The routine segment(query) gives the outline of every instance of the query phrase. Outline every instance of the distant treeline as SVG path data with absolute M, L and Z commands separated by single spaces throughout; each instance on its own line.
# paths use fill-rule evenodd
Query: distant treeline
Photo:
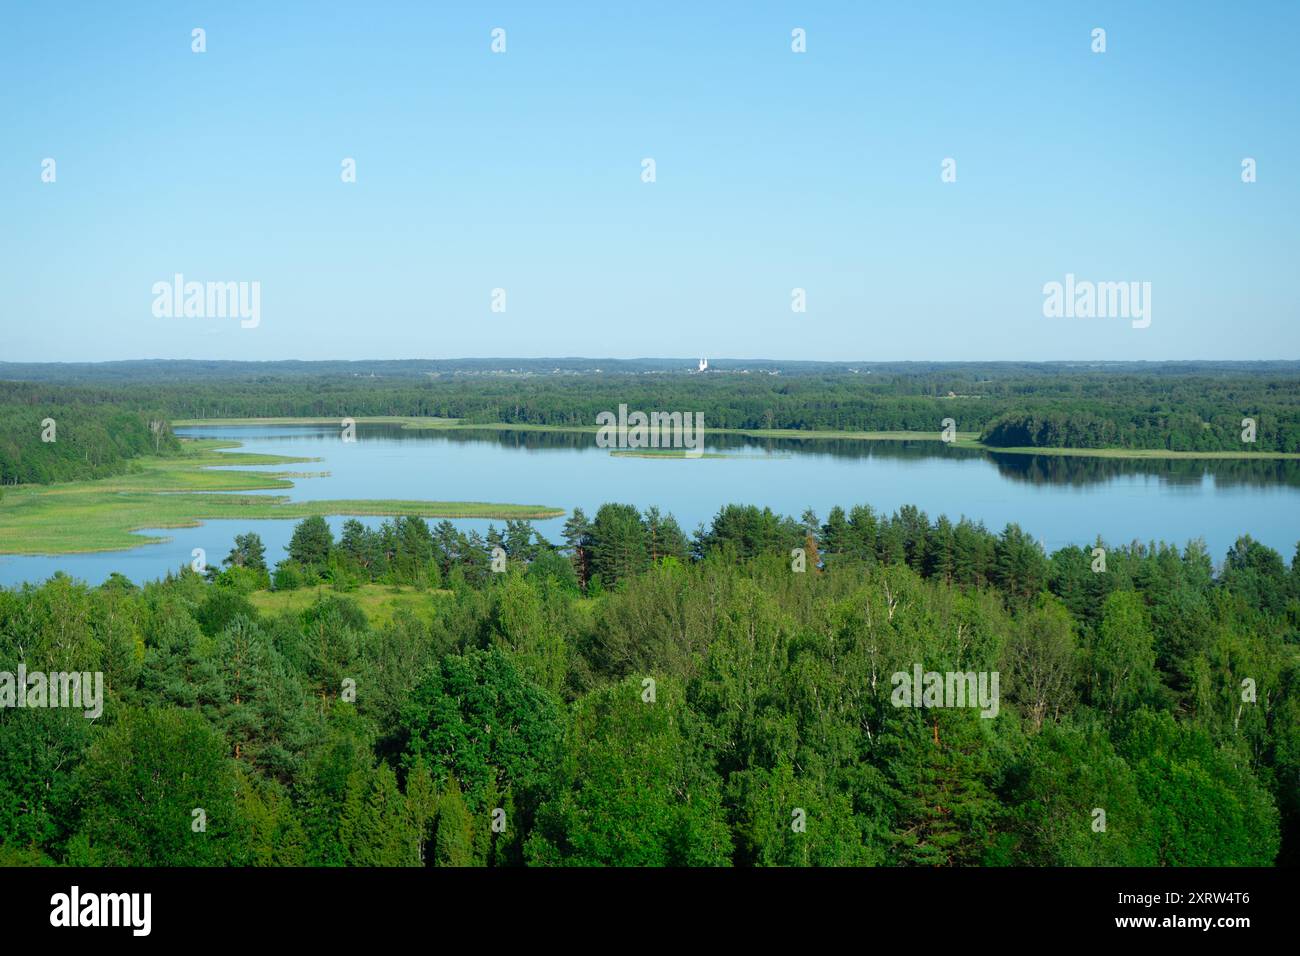
M 1202 401 L 1194 405 L 1177 405 L 1134 401 L 1125 408 L 1113 408 L 1099 402 L 1050 402 L 1028 411 L 1016 411 L 1001 415 L 985 426 L 981 438 L 988 445 L 1003 447 L 1137 448 L 1183 451 L 1300 451 L 1300 420 L 1294 402 L 1264 393 L 1258 395 L 1258 403 L 1243 414 L 1233 402 L 1236 390 L 1224 389 L 1207 393 Z
M 144 454 L 172 454 L 180 446 L 162 412 L 147 413 L 133 401 L 123 402 L 119 396 L 52 386 L 29 386 L 0 382 L 0 484 L 45 483 L 107 477 L 125 472 L 131 459 Z
M 696 356 L 673 358 L 618 359 L 573 357 L 531 358 L 504 357 L 440 359 L 235 361 L 227 360 L 139 360 L 69 363 L 0 362 L 0 379 L 88 385 L 175 382 L 184 384 L 275 378 L 332 378 L 425 379 L 431 376 L 546 376 L 594 373 L 629 374 L 679 374 L 696 369 Z M 765 359 L 740 359 L 711 356 L 710 367 L 724 374 L 740 372 L 777 372 L 785 376 L 828 376 L 853 374 L 919 376 L 935 373 L 971 380 L 1054 378 L 1061 374 L 1088 373 L 1141 375 L 1156 378 L 1193 374 L 1209 377 L 1228 375 L 1291 377 L 1300 374 L 1300 360 L 1229 361 L 957 362 L 913 361 L 796 361 Z
M 248 364 L 180 363 L 194 378 L 184 382 L 170 363 L 122 363 L 94 376 L 97 396 L 135 408 L 161 409 L 171 418 L 428 416 L 529 425 L 593 426 L 598 413 L 626 404 L 632 409 L 700 411 L 709 427 L 743 429 L 941 431 L 943 419 L 952 417 L 959 431 L 979 433 L 986 443 L 1002 447 L 1143 448 L 1194 451 L 1300 451 L 1300 370 L 1292 363 L 1194 363 L 1086 368 L 1062 364 L 933 364 L 802 368 L 793 376 L 761 362 L 751 372 L 587 371 L 558 374 L 489 372 L 490 360 L 479 360 L 485 366 L 475 371 L 417 371 L 421 363 L 375 363 L 380 373 L 345 372 L 350 363 L 323 363 L 333 371 L 323 375 L 313 363 L 269 363 L 254 373 Z M 1253 419 L 1254 442 L 1243 441 L 1245 418 Z
M 274 574 L 280 591 L 314 582 L 316 595 L 266 593 L 267 556 L 256 534 L 243 535 L 210 582 L 189 570 L 140 588 L 118 575 L 93 590 L 60 574 L 43 585 L 0 591 L 0 670 L 103 672 L 102 715 L 92 721 L 72 707 L 0 706 L 0 864 L 433 866 L 570 865 L 851 865 L 1218 866 L 1296 863 L 1300 852 L 1300 563 L 1242 537 L 1216 572 L 1202 547 L 1132 546 L 1060 549 L 1050 556 L 1012 524 L 1000 533 L 903 508 L 890 517 L 863 506 L 795 518 L 733 504 L 687 539 L 669 515 L 606 503 L 589 519 L 575 511 L 557 548 L 519 521 L 481 537 L 406 517 L 371 528 L 350 521 L 338 540 L 319 517 L 302 521 Z M 997 709 L 899 702 L 899 681 L 916 670 L 1001 676 Z M 365 581 L 417 584 L 383 607 L 384 590 Z

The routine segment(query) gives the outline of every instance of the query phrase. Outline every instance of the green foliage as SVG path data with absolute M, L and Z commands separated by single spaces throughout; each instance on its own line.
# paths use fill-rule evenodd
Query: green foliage
M 469 800 L 476 810 L 489 810 L 483 799 L 490 791 L 514 792 L 529 800 L 541 789 L 558 756 L 562 727 L 559 703 L 547 690 L 529 680 L 511 655 L 496 647 L 443 657 L 436 669 L 416 686 L 400 718 L 408 765 L 422 760 L 439 780 L 450 775 L 467 788 Z
M 792 519 L 778 516 L 768 508 L 759 509 L 753 506 L 728 505 L 715 516 L 710 529 L 698 538 L 696 547 L 699 554 L 715 550 L 725 550 L 744 560 L 764 553 L 788 553 L 793 548 L 801 546 L 804 541 L 804 529 Z
M 467 807 L 458 784 L 453 775 L 439 797 L 434 844 L 434 866 L 465 867 L 473 865 L 473 824 Z
M 175 455 L 181 447 L 164 416 L 145 409 L 151 404 L 147 397 L 130 406 L 104 403 L 102 394 L 90 390 L 0 381 L 0 485 L 28 483 L 39 484 L 109 477 L 126 473 L 132 466 L 132 459 L 147 455 Z M 53 431 L 47 431 L 46 421 L 54 422 Z
M 6 710 L 0 718 L 0 844 L 24 847 L 59 848 L 69 835 L 68 829 L 77 817 L 77 790 L 74 774 L 93 738 L 91 723 L 78 711 L 65 709 L 35 710 Z
M 598 511 L 593 521 L 590 537 L 591 573 L 608 588 L 620 579 L 639 573 L 649 566 L 650 556 L 647 547 L 647 535 L 645 526 L 635 506 L 620 504 L 604 504 Z
M 257 612 L 249 600 L 233 588 L 218 587 L 210 590 L 195 614 L 195 618 L 204 634 L 211 637 L 219 633 L 240 617 L 250 620 L 256 620 Z
M 96 738 L 77 773 L 75 787 L 81 799 L 81 821 L 74 841 L 81 859 L 104 865 L 137 866 L 187 866 L 238 865 L 245 857 L 243 822 L 237 811 L 235 773 L 221 736 L 194 710 L 158 709 L 125 711 L 119 722 Z M 195 832 L 196 809 L 206 815 L 206 831 Z
M 299 589 L 303 586 L 306 580 L 302 567 L 297 562 L 287 559 L 278 563 L 272 577 L 273 585 L 276 590 L 290 591 Z
M 889 516 L 862 505 L 794 520 L 763 509 L 729 505 L 688 544 L 668 515 L 612 504 L 570 525 L 558 550 L 520 521 L 484 536 L 402 518 L 373 527 L 349 521 L 321 564 L 306 570 L 334 582 L 260 615 L 253 609 L 256 542 L 246 535 L 212 582 L 188 569 L 138 588 L 120 575 L 93 589 L 60 574 L 39 586 L 0 590 L 0 671 L 73 669 L 104 674 L 103 714 L 90 720 L 78 709 L 0 707 L 0 861 L 21 865 L 495 866 L 502 865 L 1262 865 L 1295 861 L 1300 839 L 1300 566 L 1243 537 L 1217 577 L 1203 548 L 1137 544 L 1106 549 L 1106 571 L 1095 570 L 1090 549 L 1064 548 L 1049 557 L 1014 524 L 999 534 L 906 507 Z M 906 707 L 894 698 L 895 675 L 926 671 L 1001 675 L 997 716 L 969 707 Z M 340 580 L 444 581 L 447 590 L 411 591 L 378 615 L 372 585 L 360 596 L 337 593 Z M 489 538 L 510 553 L 504 575 L 487 570 Z M 804 574 L 791 573 L 790 546 L 821 556 Z M 303 567 L 291 559 L 276 570 L 278 579 Z M 299 544 L 325 539 L 308 528 Z M 191 828 L 202 807 L 207 830 Z
M 1095 723 L 1079 726 L 1050 722 L 1034 737 L 1009 774 L 1003 793 L 1008 828 L 1001 845 L 1011 853 L 1006 862 L 1022 865 L 1080 866 L 1154 866 L 1157 862 L 1150 808 L 1139 793 L 1134 772 L 1115 751 L 1102 726 Z
M 1278 813 L 1274 801 L 1255 778 L 1238 752 L 1215 747 L 1208 734 L 1196 728 L 1177 724 L 1170 714 L 1141 711 L 1128 723 L 1118 749 L 1132 767 L 1139 797 L 1149 809 L 1157 863 L 1172 866 L 1267 866 L 1276 859 L 1279 847 Z
M 1154 645 L 1148 615 L 1141 598 L 1134 591 L 1115 592 L 1106 600 L 1090 655 L 1091 671 L 1090 692 L 1093 703 L 1111 718 L 1117 718 L 1149 698 L 1153 692 L 1156 682 Z
M 239 778 L 238 806 L 248 833 L 248 849 L 247 866 L 302 866 L 306 864 L 308 851 L 306 834 L 297 815 L 290 795 L 277 781 L 254 775 L 241 774 Z
M 640 681 L 629 681 L 590 694 L 578 702 L 573 711 L 555 792 L 538 811 L 538 825 L 526 849 L 531 862 L 545 864 L 640 866 L 717 866 L 729 863 L 731 845 L 716 778 L 694 759 L 683 722 L 690 719 L 679 689 L 661 682 L 655 702 L 643 702 Z
M 266 572 L 267 568 L 265 561 L 265 548 L 259 535 L 252 532 L 235 536 L 234 545 L 229 555 L 223 560 L 223 564 L 236 566 L 254 571 Z
M 321 573 L 327 567 L 331 551 L 334 545 L 332 532 L 323 516 L 314 515 L 303 520 L 296 525 L 288 549 L 290 559 L 305 568 Z

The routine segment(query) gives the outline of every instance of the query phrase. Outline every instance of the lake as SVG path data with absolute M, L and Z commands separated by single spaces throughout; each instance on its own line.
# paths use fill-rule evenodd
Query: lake
M 320 458 L 320 463 L 265 466 L 270 471 L 328 471 L 328 476 L 297 479 L 287 494 L 294 499 L 391 498 L 531 504 L 584 509 L 590 518 L 602 502 L 617 501 L 673 513 L 688 534 L 728 503 L 755 503 L 798 518 L 809 506 L 824 520 L 832 505 L 868 504 L 887 513 L 913 503 L 933 518 L 966 516 L 996 531 L 1015 521 L 1052 550 L 1068 544 L 1090 545 L 1098 535 L 1111 544 L 1158 540 L 1181 544 L 1203 538 L 1217 564 L 1238 535 L 1247 533 L 1281 552 L 1289 563 L 1300 536 L 1300 463 L 1292 461 L 1156 461 L 996 454 L 926 442 L 742 438 L 734 435 L 707 435 L 705 453 L 726 455 L 693 460 L 622 457 L 596 447 L 593 433 L 405 430 L 389 425 L 359 425 L 355 442 L 343 442 L 335 425 L 183 427 L 178 435 L 240 440 L 247 451 Z M 51 556 L 0 555 L 0 585 L 42 580 L 60 570 L 95 584 L 115 570 L 140 583 L 190 563 L 193 549 L 203 548 L 211 565 L 221 562 L 239 532 L 256 531 L 266 544 L 268 564 L 283 558 L 293 520 L 208 521 L 198 528 L 165 530 L 169 541 L 116 552 Z M 533 523 L 548 540 L 560 542 L 563 517 Z M 488 520 L 456 520 L 457 527 L 487 531 Z M 328 518 L 337 533 L 346 517 Z

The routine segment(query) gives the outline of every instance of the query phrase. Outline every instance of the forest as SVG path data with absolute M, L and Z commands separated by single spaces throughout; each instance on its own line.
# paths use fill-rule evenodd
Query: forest
M 90 391 L 50 386 L 31 386 L 0 382 L 0 485 L 21 483 L 44 484 L 55 482 L 109 477 L 126 472 L 132 459 L 145 455 L 174 454 L 180 447 L 164 415 L 135 403 L 105 401 L 103 396 Z
M 796 517 L 733 504 L 688 536 L 670 515 L 610 502 L 589 516 L 575 509 L 556 543 L 517 520 L 481 535 L 411 517 L 345 525 L 337 537 L 320 517 L 300 522 L 284 555 L 269 555 L 256 533 L 241 535 L 222 563 L 202 575 L 188 568 L 141 587 L 118 575 L 93 588 L 64 576 L 0 593 L 0 667 L 104 673 L 103 717 L 41 707 L 0 708 L 0 864 L 336 866 L 962 866 L 1294 865 L 1300 852 L 1300 563 L 1244 537 L 1217 563 L 1202 547 L 1131 542 L 1046 552 L 1014 524 L 999 532 L 906 508 L 887 516 L 865 505 Z M 1002 701 L 995 718 L 964 707 L 899 707 L 891 697 L 891 674 L 924 670 L 1000 673 Z

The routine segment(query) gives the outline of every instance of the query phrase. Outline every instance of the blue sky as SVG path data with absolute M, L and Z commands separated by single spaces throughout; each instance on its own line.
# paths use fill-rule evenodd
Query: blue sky
M 0 360 L 49 361 L 139 358 L 440 358 L 466 356 L 695 356 L 868 360 L 1300 358 L 1300 247 L 1298 3 L 550 3 L 7 3 L 0 6 Z M 188 280 L 260 282 L 262 315 L 256 329 L 222 318 L 155 318 L 151 286 L 179 272 Z M 1150 281 L 1153 322 L 1044 317 L 1042 286 L 1070 274 L 1096 281 Z M 1241 183 L 1242 157 L 1258 161 L 1258 182 Z M 792 28 L 807 30 L 807 53 L 790 52 Z M 506 29 L 507 53 L 490 52 L 492 28 Z M 192 28 L 206 29 L 207 53 L 191 53 Z M 790 311 L 794 287 L 807 289 L 807 313 Z M 944 158 L 957 160 L 957 183 L 939 181 Z M 357 183 L 340 181 L 343 158 L 356 158 Z M 1107 52 L 1091 52 L 1092 28 L 1106 28 Z M 641 182 L 642 158 L 656 160 L 657 182 Z M 506 312 L 491 312 L 491 289 L 506 289 Z M 44 158 L 56 159 L 56 182 L 40 181 Z

